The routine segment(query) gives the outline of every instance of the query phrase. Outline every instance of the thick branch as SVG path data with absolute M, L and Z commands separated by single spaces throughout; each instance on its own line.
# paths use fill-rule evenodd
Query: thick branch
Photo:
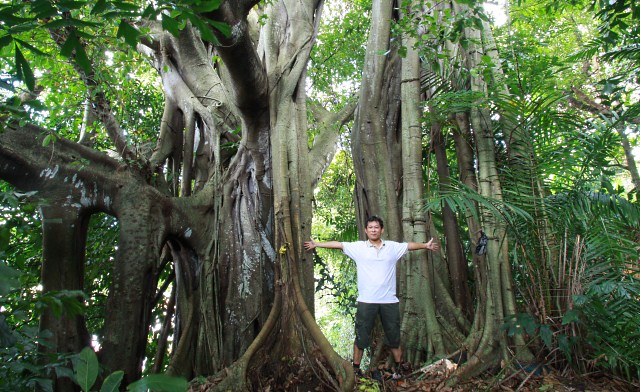
M 252 0 L 247 1 L 225 1 L 219 9 L 204 16 L 225 23 L 232 27 L 232 35 L 228 38 L 218 34 L 222 45 L 217 48 L 233 83 L 233 100 L 245 118 L 246 122 L 251 123 L 261 119 L 268 107 L 268 81 L 266 72 L 251 39 L 249 32 L 247 17 L 250 9 L 259 2 Z
M 49 132 L 32 125 L 21 127 L 7 128 L 0 135 L 0 178 L 25 191 L 39 191 L 38 197 L 63 200 L 67 205 L 110 212 L 112 207 L 113 198 L 112 194 L 117 185 L 119 163 L 106 155 L 91 149 L 64 139 L 58 139 L 43 147 L 43 141 Z
M 612 114 L 610 109 L 604 105 L 598 103 L 590 98 L 583 92 L 579 89 L 575 87 L 571 87 L 571 92 L 573 93 L 568 95 L 569 102 L 574 106 L 582 110 L 598 115 L 603 115 L 608 117 Z
M 310 168 L 313 180 L 312 186 L 315 187 L 324 170 L 333 158 L 336 148 L 336 143 L 340 134 L 340 130 L 347 122 L 351 120 L 358 104 L 358 101 L 353 101 L 337 112 L 333 113 L 326 110 L 319 104 L 307 103 L 312 112 L 320 129 L 319 135 L 315 137 L 310 153 L 309 161 L 312 167 Z

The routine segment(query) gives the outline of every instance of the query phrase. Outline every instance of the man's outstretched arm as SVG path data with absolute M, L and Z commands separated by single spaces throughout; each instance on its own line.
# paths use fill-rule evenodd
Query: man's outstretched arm
M 408 249 L 409 251 L 425 249 L 427 250 L 436 251 L 439 249 L 439 245 L 435 242 L 433 238 L 432 238 L 427 242 L 426 243 L 410 242 L 408 244 Z
M 307 250 L 311 250 L 317 247 L 320 248 L 339 249 L 343 249 L 343 246 L 341 242 L 336 241 L 320 242 L 316 242 L 312 239 L 309 241 L 304 242 L 304 248 Z

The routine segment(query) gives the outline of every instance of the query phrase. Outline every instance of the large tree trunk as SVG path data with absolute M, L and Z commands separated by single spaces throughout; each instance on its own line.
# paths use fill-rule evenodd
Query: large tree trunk
M 41 144 L 46 131 L 30 126 L 22 128 L 17 126 L 6 129 L 1 135 L 0 160 L 7 160 L 0 175 L 9 179 L 16 173 L 35 173 L 29 176 L 19 175 L 13 183 L 24 190 L 31 191 L 43 202 L 44 235 L 43 252 L 46 258 L 43 267 L 45 290 L 82 290 L 87 223 L 91 213 L 104 212 L 118 216 L 121 226 L 119 248 L 114 265 L 113 279 L 114 285 L 110 291 L 105 322 L 105 334 L 102 353 L 103 365 L 110 370 L 124 370 L 127 381 L 139 379 L 146 341 L 146 334 L 157 275 L 155 268 L 166 225 L 159 219 L 167 216 L 162 196 L 150 188 L 138 184 L 137 177 L 117 170 L 117 163 L 112 159 L 80 145 L 61 139 L 52 146 L 31 148 L 28 153 L 15 154 L 16 147 L 35 142 Z M 88 343 L 88 337 L 82 322 L 68 323 L 63 320 L 53 320 L 46 312 L 42 321 L 42 328 L 52 328 L 58 352 L 77 350 Z M 75 165 L 76 160 L 92 161 L 92 165 L 79 172 Z M 78 335 L 68 340 L 75 331 Z
M 165 236 L 166 225 L 162 218 L 162 201 L 151 195 L 144 197 L 144 191 L 136 186 L 122 189 L 114 201 L 114 209 L 118 211 L 118 218 L 120 225 L 120 235 L 112 275 L 112 285 L 106 305 L 105 326 L 101 354 L 102 363 L 108 371 L 124 370 L 127 383 L 141 378 L 142 363 L 145 353 L 150 317 L 157 286 L 161 251 Z
M 403 235 L 405 241 L 427 242 L 431 237 L 437 237 L 432 229 L 431 218 L 424 211 L 425 188 L 423 176 L 423 145 L 422 141 L 420 67 L 419 53 L 414 47 L 416 40 L 410 37 L 405 37 L 403 44 L 408 48 L 406 56 L 401 61 L 401 113 L 402 181 L 403 199 L 402 208 Z M 402 324 L 403 347 L 405 360 L 414 364 L 418 364 L 429 359 L 434 354 L 439 355 L 446 354 L 444 340 L 437 319 L 435 296 L 437 278 L 433 273 L 435 264 L 431 258 L 440 259 L 439 254 L 428 258 L 425 251 L 408 253 L 398 267 L 399 298 L 404 302 L 402 308 L 403 319 Z
M 371 24 L 367 46 L 359 103 L 352 134 L 352 152 L 357 181 L 355 189 L 356 201 L 356 215 L 359 223 L 359 229 L 363 235 L 363 223 L 366 218 L 373 215 L 380 215 L 385 223 L 385 233 L 393 239 L 402 239 L 401 217 L 402 171 L 401 160 L 393 158 L 400 156 L 401 147 L 400 140 L 399 118 L 400 64 L 397 48 L 390 47 L 390 32 L 393 9 L 393 0 L 375 0 L 372 6 Z
M 307 143 L 307 113 L 304 82 L 309 54 L 315 38 L 321 3 L 315 0 L 301 3 L 282 2 L 268 5 L 261 11 L 271 15 L 262 28 L 256 44 L 246 30 L 236 30 L 237 36 L 223 41 L 227 45 L 217 49 L 223 61 L 222 80 L 236 80 L 232 98 L 242 117 L 243 137 L 239 151 L 221 177 L 220 188 L 213 194 L 215 199 L 209 234 L 214 239 L 208 253 L 202 255 L 207 278 L 201 283 L 200 342 L 196 346 L 198 363 L 211 366 L 194 369 L 199 374 L 212 372 L 231 365 L 230 374 L 217 389 L 256 389 L 260 379 L 286 385 L 291 374 L 304 373 L 307 365 L 301 358 L 307 357 L 312 366 L 326 367 L 319 374 L 333 374 L 340 382 L 339 388 L 349 389 L 353 381 L 351 370 L 335 353 L 319 330 L 313 319 L 313 265 L 311 257 L 303 252 L 302 241 L 310 235 L 312 188 L 323 166 L 312 166 L 310 160 L 316 153 L 310 153 Z M 221 9 L 215 16 L 246 18 L 230 5 Z M 248 81 L 244 71 L 247 55 L 254 64 Z M 265 94 L 265 101 L 256 101 L 255 89 Z M 281 358 L 291 358 L 291 367 L 282 366 Z M 188 321 L 191 313 L 186 310 L 182 319 Z M 343 122 L 345 117 L 335 117 L 332 122 Z
M 43 260 L 41 272 L 42 280 L 42 290 L 46 293 L 67 290 L 84 291 L 84 260 L 88 221 L 86 217 L 78 216 L 78 208 L 55 206 L 43 206 L 40 210 L 42 219 L 43 241 Z M 40 320 L 40 331 L 49 333 L 51 337 L 46 345 L 41 346 L 45 353 L 74 353 L 91 344 L 84 318 L 80 315 L 70 315 L 64 314 L 56 316 L 51 308 L 46 308 Z M 56 391 L 74 390 L 71 380 L 64 378 L 58 378 L 55 385 Z
M 470 351 L 469 360 L 459 374 L 464 377 L 474 375 L 497 364 L 499 360 L 509 358 L 508 342 L 505 332 L 501 330 L 506 315 L 516 315 L 510 260 L 508 256 L 508 239 L 506 235 L 505 223 L 485 209 L 480 208 L 482 229 L 489 238 L 486 255 L 481 259 L 478 276 L 482 279 L 476 283 L 486 296 L 483 309 L 478 309 L 472 332 L 468 340 Z M 471 76 L 470 88 L 481 98 L 472 106 L 470 113 L 470 121 L 475 137 L 478 168 L 478 190 L 481 195 L 497 200 L 502 200 L 502 187 L 498 173 L 494 148 L 494 138 L 490 112 L 487 106 L 482 104 L 482 100 L 488 96 L 487 82 L 480 76 Z M 465 36 L 472 44 L 466 49 L 466 61 L 469 69 L 479 66 L 484 52 L 480 30 L 466 28 Z M 526 350 L 521 336 L 515 336 L 516 352 L 520 359 L 530 360 L 531 356 Z M 460 12 L 461 8 L 456 6 L 456 12 Z
M 307 146 L 306 68 L 321 14 L 322 2 L 316 0 L 303 2 L 281 1 L 255 9 L 270 14 L 258 35 L 251 33 L 259 20 L 247 16 L 258 1 L 226 2 L 206 16 L 234 27 L 232 36 L 219 35 L 221 46 L 206 46 L 195 29 L 188 25 L 175 37 L 149 22 L 150 35 L 137 47 L 160 73 L 166 100 L 157 145 L 149 160 L 128 165 L 61 139 L 54 150 L 28 156 L 15 152 L 32 141 L 39 130 L 10 129 L 1 135 L 0 161 L 4 164 L 0 175 L 22 189 L 42 191 L 42 200 L 53 204 L 49 211 L 55 211 L 67 203 L 76 208 L 62 221 L 78 223 L 73 230 L 56 233 L 67 238 L 72 260 L 60 270 L 69 278 L 48 286 L 61 289 L 81 289 L 86 224 L 79 223 L 98 210 L 118 217 L 121 232 L 112 270 L 113 283 L 108 298 L 100 359 L 107 370 L 125 370 L 125 384 L 140 377 L 154 298 L 164 298 L 156 292 L 163 248 L 170 250 L 175 271 L 175 337 L 167 372 L 190 377 L 230 369 L 231 376 L 218 388 L 249 389 L 258 376 L 282 384 L 293 371 L 302 373 L 307 366 L 318 367 L 322 379 L 337 378 L 336 388 L 352 390 L 353 369 L 333 351 L 313 319 L 313 261 L 302 249 L 303 240 L 310 235 L 312 190 L 336 144 Z M 95 93 L 90 106 L 104 124 L 117 147 L 130 160 L 138 158 L 129 147 L 105 94 Z M 336 140 L 337 130 L 354 111 L 351 104 L 340 113 L 314 112 L 322 130 L 318 140 Z M 80 158 L 88 161 L 97 178 L 82 176 L 77 181 L 70 163 Z M 47 256 L 46 272 L 58 259 L 47 221 L 45 249 Z M 98 89 L 96 77 L 76 67 L 89 89 Z M 55 328 L 57 341 L 63 341 L 65 331 L 45 316 L 43 324 Z M 291 358 L 295 368 L 274 373 L 282 358 Z M 62 45 L 70 31 L 54 31 L 51 35 Z M 44 192 L 53 185 L 59 188 L 59 201 Z M 237 152 L 222 149 L 223 142 L 238 143 Z M 64 343 L 68 350 L 78 350 L 85 342 Z M 213 50 L 223 63 L 211 63 Z M 55 281 L 56 275 L 47 275 L 46 282 Z M 240 137 L 228 131 L 240 128 Z M 42 135 L 34 139 L 42 145 Z

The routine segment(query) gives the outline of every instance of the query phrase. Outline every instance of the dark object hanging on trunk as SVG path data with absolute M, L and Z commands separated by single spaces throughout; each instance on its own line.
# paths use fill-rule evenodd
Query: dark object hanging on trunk
M 481 235 L 478 241 L 478 244 L 476 248 L 476 254 L 478 255 L 482 255 L 486 254 L 487 250 L 488 237 L 487 237 L 485 233 L 481 231 Z

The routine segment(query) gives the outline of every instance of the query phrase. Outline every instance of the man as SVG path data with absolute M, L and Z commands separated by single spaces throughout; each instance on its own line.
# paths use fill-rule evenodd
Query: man
M 385 344 L 390 348 L 396 364 L 393 379 L 400 379 L 399 367 L 402 357 L 402 352 L 400 346 L 400 322 L 399 301 L 396 295 L 396 264 L 404 255 L 408 251 L 424 249 L 435 251 L 439 249 L 438 244 L 434 242 L 433 238 L 426 243 L 418 243 L 414 242 L 404 243 L 382 240 L 381 236 L 384 232 L 384 225 L 382 219 L 376 216 L 371 216 L 366 220 L 365 231 L 368 241 L 346 242 L 331 241 L 327 242 L 316 242 L 312 239 L 304 243 L 305 250 L 311 250 L 317 248 L 341 249 L 349 257 L 355 261 L 357 269 L 358 300 L 356 315 L 356 336 L 354 344 L 353 364 L 356 374 L 360 374 L 360 363 L 365 348 L 369 347 L 369 342 L 376 315 L 380 315 L 385 337 Z

